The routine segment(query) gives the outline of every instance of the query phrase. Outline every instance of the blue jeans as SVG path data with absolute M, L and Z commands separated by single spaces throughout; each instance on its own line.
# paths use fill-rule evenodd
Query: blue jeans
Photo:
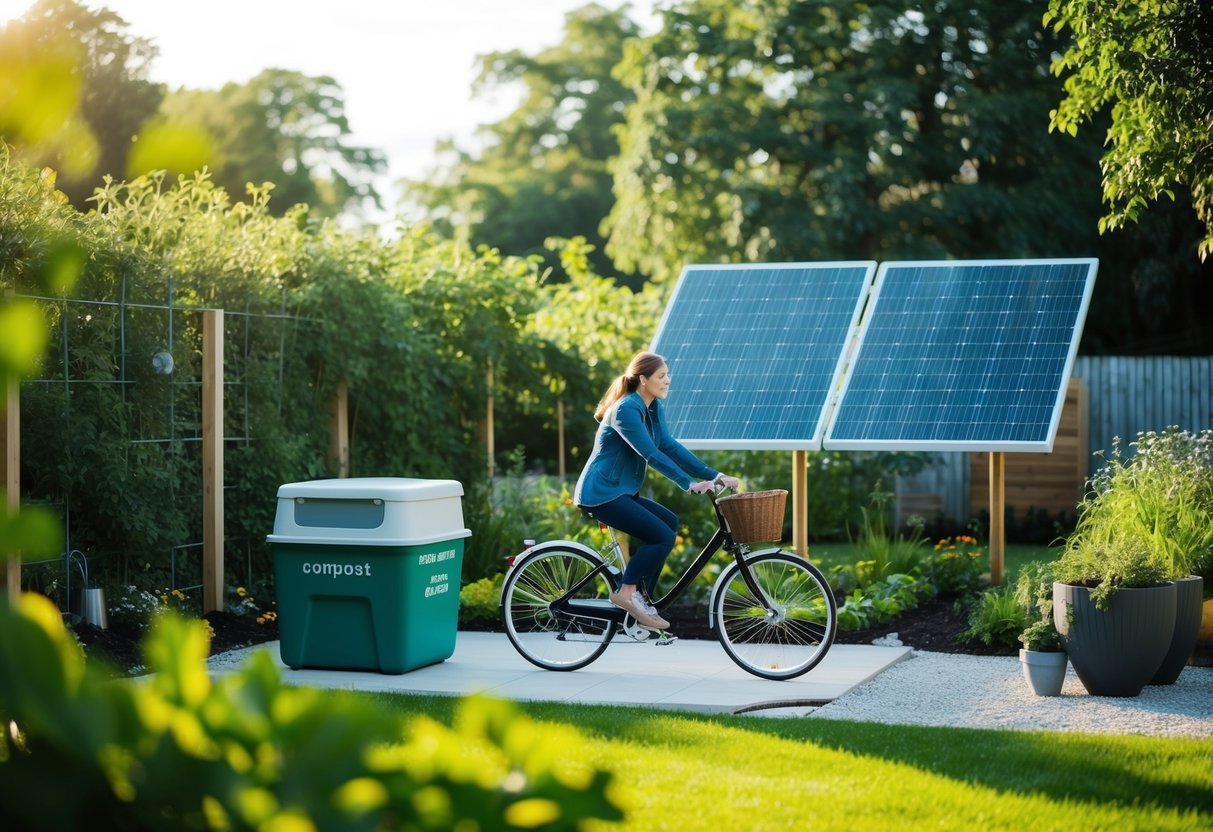
M 593 517 L 606 525 L 629 535 L 635 546 L 622 577 L 622 584 L 636 584 L 646 589 L 651 597 L 656 597 L 655 588 L 663 565 L 674 545 L 679 525 L 677 515 L 653 500 L 633 495 L 620 497 L 602 505 L 586 508 Z

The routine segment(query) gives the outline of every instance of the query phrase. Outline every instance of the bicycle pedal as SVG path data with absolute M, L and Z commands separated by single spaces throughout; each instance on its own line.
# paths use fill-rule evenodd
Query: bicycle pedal
M 658 631 L 655 643 L 656 646 L 663 646 L 672 644 L 678 640 L 677 637 L 667 631 Z

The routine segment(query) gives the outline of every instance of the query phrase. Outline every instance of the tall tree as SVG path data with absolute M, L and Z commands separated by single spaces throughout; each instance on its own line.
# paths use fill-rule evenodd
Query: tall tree
M 142 126 L 156 114 L 164 94 L 163 86 L 148 80 L 149 67 L 159 52 L 149 40 L 129 35 L 127 22 L 109 9 L 91 9 L 74 0 L 41 0 L 22 16 L 0 29 L 0 56 L 28 52 L 70 55 L 70 71 L 79 90 L 79 112 L 96 141 L 95 161 L 78 171 L 68 164 L 61 167 L 57 184 L 77 208 L 87 208 L 87 200 L 106 174 L 125 179 L 132 142 Z M 63 159 L 49 159 L 58 168 Z
M 429 173 L 426 180 L 406 183 L 407 193 L 424 208 L 435 225 L 450 232 L 465 226 L 472 244 L 487 244 L 512 255 L 538 255 L 559 271 L 559 262 L 544 245 L 546 237 L 584 237 L 593 248 L 589 255 L 593 269 L 607 274 L 611 267 L 602 251 L 605 242 L 598 228 L 613 203 L 607 160 L 619 151 L 614 131 L 633 95 L 611 72 L 622 58 L 626 42 L 638 36 L 638 25 L 628 17 L 628 6 L 613 11 L 592 3 L 566 15 L 563 41 L 532 56 L 516 50 L 482 55 L 474 93 L 480 95 L 499 89 L 520 88 L 522 97 L 516 109 L 500 121 L 481 126 L 482 150 L 466 152 L 445 141 L 438 149 L 451 159 Z
M 1142 210 L 1165 194 L 1174 199 L 1175 185 L 1190 189 L 1193 207 L 1206 229 L 1198 247 L 1202 259 L 1213 252 L 1213 5 L 1207 0 L 1154 0 L 1150 2 L 1088 2 L 1084 0 L 1050 0 L 1046 21 L 1073 32 L 1073 42 L 1053 64 L 1054 71 L 1065 76 L 1065 95 L 1052 115 L 1052 126 L 1076 136 L 1079 126 L 1100 111 L 1110 110 L 1111 126 L 1107 133 L 1107 148 L 1103 156 L 1103 195 L 1109 211 L 1101 220 L 1101 229 L 1115 229 L 1137 220 Z
M 662 29 L 630 50 L 619 72 L 638 92 L 621 133 L 621 153 L 613 165 L 617 201 L 606 224 L 615 265 L 663 279 L 687 262 L 1098 256 L 1102 265 L 1082 345 L 1087 352 L 1202 352 L 1213 348 L 1213 331 L 1204 323 L 1213 312 L 1207 269 L 1194 260 L 1176 263 L 1174 250 L 1195 246 L 1200 225 L 1181 200 L 1144 224 L 1099 237 L 1100 135 L 1088 130 L 1076 140 L 1049 131 L 1049 113 L 1059 94 L 1049 63 L 1067 47 L 1064 38 L 1041 22 L 1048 0 L 952 0 L 875 4 L 859 0 L 681 0 L 665 11 Z
M 245 84 L 229 83 L 218 91 L 182 89 L 168 94 L 161 109 L 168 122 L 198 126 L 215 138 L 214 182 L 223 186 L 234 199 L 246 198 L 246 183 L 274 183 L 272 207 L 279 215 L 295 204 L 306 203 L 317 216 L 333 217 L 369 202 L 381 208 L 381 198 L 374 185 L 374 177 L 387 167 L 382 151 L 350 143 L 351 128 L 345 113 L 344 92 L 331 76 L 314 77 L 283 69 L 266 69 Z
M 1047 69 L 1059 40 L 1040 23 L 1044 3 L 1031 0 L 939 0 L 933 3 L 812 2 L 740 0 L 686 0 L 667 10 L 661 30 L 630 53 L 621 72 L 638 90 L 638 102 L 630 108 L 614 173 L 617 202 L 608 220 L 610 253 L 620 267 L 661 276 L 692 260 L 736 260 L 1057 255 L 1090 248 L 1096 206 L 1080 197 L 1097 184 L 1095 143 L 1067 143 L 1047 132 L 1047 101 L 1056 91 Z

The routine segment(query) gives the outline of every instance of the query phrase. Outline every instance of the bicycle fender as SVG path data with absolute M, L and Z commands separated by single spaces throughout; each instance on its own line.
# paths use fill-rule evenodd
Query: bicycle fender
M 728 570 L 727 564 L 714 583 L 711 591 L 709 595 L 708 618 L 708 622 L 709 628 L 715 628 L 715 619 L 716 600 L 719 592 L 722 591 L 722 584 Z M 746 561 L 758 556 L 785 551 L 779 547 L 775 547 L 747 553 L 744 558 Z

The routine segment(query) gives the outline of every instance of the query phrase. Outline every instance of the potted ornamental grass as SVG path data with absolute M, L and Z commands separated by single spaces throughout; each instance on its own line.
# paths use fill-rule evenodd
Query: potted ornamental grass
M 1090 694 L 1106 696 L 1136 696 L 1153 677 L 1168 652 L 1175 627 L 1176 591 L 1161 565 L 1151 558 L 1149 548 L 1141 537 L 1128 533 L 1114 534 L 1107 528 L 1094 529 L 1090 523 L 1072 535 L 1054 568 L 1056 580 L 1053 586 L 1053 619 L 1076 675 Z
M 1151 684 L 1173 684 L 1191 656 L 1201 627 L 1204 576 L 1213 564 L 1213 429 L 1195 433 L 1172 426 L 1161 432 L 1138 433 L 1131 455 L 1121 455 L 1119 440 L 1114 440 L 1111 459 L 1091 480 L 1088 497 L 1081 506 L 1080 537 L 1089 542 L 1117 538 L 1134 540 L 1134 547 L 1143 548 L 1164 579 L 1176 583 L 1176 621 L 1167 653 L 1151 680 Z
M 1122 491 L 1132 496 L 1134 512 L 1154 558 L 1162 565 L 1168 578 L 1175 582 L 1177 595 L 1176 626 L 1168 654 L 1152 680 L 1153 685 L 1174 683 L 1192 655 L 1201 627 L 1205 582 L 1204 577 L 1213 565 L 1213 430 L 1185 431 L 1173 426 L 1161 432 L 1141 433 L 1133 444 L 1135 455 L 1124 461 L 1115 453 L 1100 484 L 1110 491 Z M 1131 488 L 1118 489 L 1118 479 L 1132 484 Z
M 1173 683 L 1192 653 L 1200 626 L 1203 578 L 1213 559 L 1213 430 L 1196 434 L 1173 427 L 1164 431 L 1139 434 L 1132 455 L 1121 455 L 1119 439 L 1114 441 L 1111 459 L 1091 480 L 1087 496 L 1080 505 L 1078 522 L 1055 569 L 1054 620 L 1076 672 L 1091 694 L 1134 696 L 1148 683 Z
M 1015 600 L 1025 612 L 1029 624 L 1018 637 L 1023 646 L 1018 653 L 1025 679 L 1037 696 L 1056 696 L 1061 694 L 1068 665 L 1068 657 L 1063 648 L 1061 636 L 1053 622 L 1053 574 L 1052 563 L 1033 563 L 1024 567 L 1017 579 L 1014 594 Z

